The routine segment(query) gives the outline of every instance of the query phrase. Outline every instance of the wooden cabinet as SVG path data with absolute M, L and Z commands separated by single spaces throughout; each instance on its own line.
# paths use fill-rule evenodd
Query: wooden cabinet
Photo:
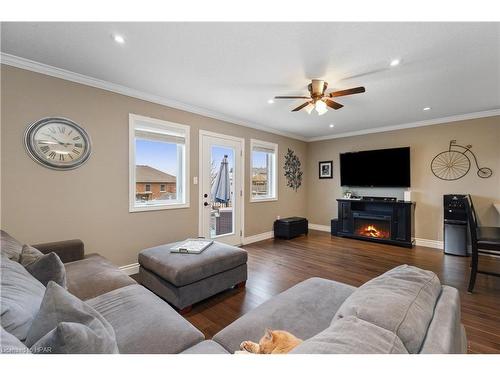
M 338 232 L 347 234 L 352 232 L 352 222 L 351 207 L 350 202 L 346 201 L 338 201 Z

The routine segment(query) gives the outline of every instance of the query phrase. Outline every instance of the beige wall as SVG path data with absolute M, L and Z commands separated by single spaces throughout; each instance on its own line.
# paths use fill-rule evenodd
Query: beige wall
M 191 160 L 190 177 L 198 176 L 198 132 L 202 129 L 245 138 L 245 237 L 269 231 L 276 216 L 306 215 L 306 186 L 301 187 L 297 193 L 286 187 L 282 169 L 287 148 L 293 148 L 304 162 L 308 146 L 303 142 L 205 117 L 52 77 L 2 65 L 1 100 L 1 171 L 1 211 L 2 228 L 23 242 L 33 243 L 75 238 L 80 238 L 86 243 L 86 252 L 99 252 L 120 266 L 137 262 L 137 252 L 144 248 L 196 235 L 198 231 L 198 186 L 191 185 L 190 208 L 184 209 L 128 213 L 128 115 L 133 113 L 184 124 L 191 126 Z M 29 123 L 47 116 L 61 116 L 70 118 L 83 126 L 89 133 L 93 142 L 93 154 L 85 165 L 73 171 L 54 171 L 38 165 L 29 158 L 23 147 L 23 132 Z M 275 202 L 250 203 L 248 190 L 250 173 L 248 152 L 251 137 L 279 144 L 279 200 Z M 104 191 L 107 187 L 111 190 L 108 196 Z
M 310 223 L 328 225 L 337 212 L 336 199 L 343 196 L 339 181 L 339 152 L 406 146 L 410 146 L 412 154 L 412 193 L 416 203 L 416 237 L 433 240 L 442 240 L 442 195 L 448 193 L 472 193 L 483 224 L 500 225 L 500 218 L 491 203 L 500 201 L 500 117 L 495 117 L 310 143 L 303 142 L 182 111 L 102 90 L 2 65 L 1 102 L 1 227 L 25 243 L 32 243 L 77 238 L 84 240 L 88 252 L 99 252 L 120 266 L 136 262 L 138 251 L 144 248 L 196 235 L 198 231 L 198 187 L 191 184 L 190 209 L 128 213 L 128 114 L 133 113 L 185 124 L 191 126 L 191 178 L 198 175 L 198 131 L 202 129 L 245 138 L 245 237 L 270 231 L 276 216 L 307 216 Z M 86 165 L 72 171 L 59 172 L 42 167 L 28 157 L 21 141 L 27 124 L 46 116 L 65 116 L 86 127 L 93 140 L 93 155 Z M 275 202 L 250 203 L 248 190 L 250 173 L 249 152 L 250 138 L 279 143 L 279 200 Z M 493 169 L 494 173 L 490 179 L 478 179 L 473 168 L 464 179 L 452 182 L 441 181 L 432 175 L 429 166 L 434 155 L 446 148 L 450 139 L 472 144 L 480 163 Z M 303 163 L 304 183 L 297 193 L 287 187 L 282 170 L 287 147 L 295 150 Z M 318 164 L 320 160 L 334 160 L 334 180 L 318 180 Z M 373 195 L 401 195 L 403 190 L 373 190 Z M 103 187 L 112 189 L 108 199 L 103 199 Z
M 339 166 L 339 153 L 372 149 L 411 146 L 411 182 L 412 200 L 416 201 L 416 237 L 431 240 L 442 240 L 442 195 L 449 193 L 470 193 L 473 197 L 482 225 L 500 225 L 500 217 L 491 203 L 500 201 L 500 116 L 388 132 L 308 143 L 307 170 L 308 197 L 307 214 L 310 223 L 329 225 L 331 218 L 337 217 L 337 199 L 343 195 L 343 189 L 340 185 Z M 448 147 L 448 142 L 455 138 L 459 144 L 472 144 L 472 149 L 477 155 L 480 165 L 490 167 L 493 171 L 493 176 L 485 180 L 477 177 L 474 165 L 466 176 L 456 181 L 443 181 L 435 177 L 430 170 L 430 164 L 434 156 Z M 330 180 L 318 180 L 318 161 L 333 160 L 334 166 L 334 178 Z M 402 195 L 403 190 L 393 189 L 374 189 L 372 195 Z M 363 189 L 362 194 L 370 195 L 370 189 Z M 351 188 L 355 192 L 360 189 Z

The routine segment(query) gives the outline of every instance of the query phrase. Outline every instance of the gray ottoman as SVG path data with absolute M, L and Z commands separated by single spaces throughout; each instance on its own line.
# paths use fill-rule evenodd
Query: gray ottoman
M 244 287 L 247 277 L 247 252 L 243 249 L 217 242 L 215 242 L 208 248 L 200 254 L 189 254 L 171 253 L 170 249 L 175 243 L 163 245 L 143 250 L 139 254 L 138 260 L 140 265 L 139 276 L 141 284 L 173 305 L 184 313 L 188 312 L 193 304 L 234 286 Z

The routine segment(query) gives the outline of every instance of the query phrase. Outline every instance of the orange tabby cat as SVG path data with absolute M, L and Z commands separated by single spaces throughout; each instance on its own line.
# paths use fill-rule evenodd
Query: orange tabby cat
M 258 344 L 250 341 L 245 341 L 240 344 L 241 349 L 247 352 L 257 354 L 284 354 L 290 352 L 303 341 L 286 331 L 266 329 L 265 335 L 261 339 Z

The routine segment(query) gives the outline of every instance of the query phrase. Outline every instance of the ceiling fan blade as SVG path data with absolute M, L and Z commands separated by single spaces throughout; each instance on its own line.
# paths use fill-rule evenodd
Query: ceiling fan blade
M 309 104 L 309 102 L 305 102 L 305 103 L 299 106 L 292 110 L 292 112 L 298 111 L 304 108 L 305 107 Z
M 331 97 L 337 97 L 355 94 L 362 93 L 366 92 L 364 87 L 356 87 L 354 88 L 349 89 L 333 92 L 332 92 L 328 95 Z
M 273 98 L 278 99 L 310 99 L 310 97 L 306 96 L 276 96 Z
M 327 106 L 336 110 L 337 110 L 343 107 L 343 105 L 334 101 L 327 99 L 326 98 L 325 102 Z

